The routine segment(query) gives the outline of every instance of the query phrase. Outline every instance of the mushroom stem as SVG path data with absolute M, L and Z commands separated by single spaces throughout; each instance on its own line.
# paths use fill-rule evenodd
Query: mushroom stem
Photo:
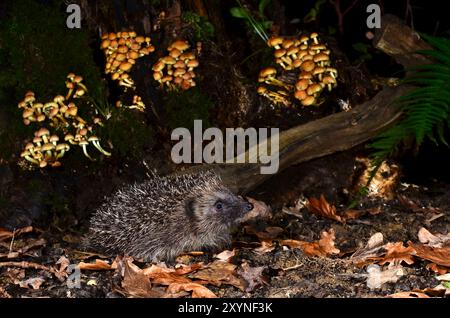
M 82 145 L 84 155 L 92 161 L 96 161 L 88 154 L 87 149 L 87 145 L 85 144 Z
M 39 161 L 35 159 L 30 157 L 31 156 L 25 156 L 24 158 L 28 161 L 34 164 L 39 165 Z
M 92 144 L 102 153 L 107 156 L 111 156 L 111 153 L 104 150 L 101 146 L 98 140 L 94 140 L 96 141 L 92 141 Z

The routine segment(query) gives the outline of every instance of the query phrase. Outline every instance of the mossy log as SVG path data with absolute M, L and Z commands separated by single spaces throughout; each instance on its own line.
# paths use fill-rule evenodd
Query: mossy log
M 377 136 L 380 132 L 393 125 L 401 117 L 401 111 L 399 105 L 393 102 L 413 88 L 411 86 L 401 85 L 396 87 L 386 87 L 368 101 L 356 106 L 348 112 L 337 113 L 281 132 L 279 138 L 279 172 L 290 166 L 349 149 L 365 142 Z M 392 57 L 406 68 L 427 62 L 422 56 L 415 53 L 419 49 L 430 48 L 415 32 L 403 24 L 395 17 L 386 14 L 382 21 L 382 28 L 376 31 L 374 39 L 374 46 Z M 271 176 L 260 174 L 260 164 L 213 164 L 193 166 L 186 170 L 190 172 L 207 169 L 214 169 L 219 173 L 226 184 L 236 191 L 243 193 L 253 189 Z

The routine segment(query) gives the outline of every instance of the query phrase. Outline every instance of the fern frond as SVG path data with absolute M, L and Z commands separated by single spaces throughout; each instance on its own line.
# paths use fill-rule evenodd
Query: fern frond
M 427 138 L 437 145 L 442 144 L 449 146 L 445 136 L 445 131 L 450 128 L 450 40 L 442 37 L 423 35 L 424 39 L 432 46 L 434 50 L 423 50 L 418 53 L 432 60 L 433 64 L 420 65 L 409 69 L 408 77 L 402 82 L 417 86 L 414 90 L 398 98 L 394 103 L 399 103 L 403 113 L 402 119 L 395 125 L 375 138 L 369 146 L 372 151 L 371 155 L 375 168 L 372 174 L 374 175 L 381 162 L 395 154 L 401 144 L 410 139 L 414 141 L 418 149 Z

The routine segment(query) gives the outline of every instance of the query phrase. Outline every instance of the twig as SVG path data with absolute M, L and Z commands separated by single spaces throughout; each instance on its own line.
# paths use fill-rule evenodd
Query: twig
M 344 19 L 345 15 L 356 5 L 359 0 L 354 0 L 346 9 L 342 11 L 341 6 L 340 0 L 330 0 L 330 3 L 334 6 L 338 20 L 338 26 L 340 34 L 343 35 L 344 33 L 344 26 L 343 28 Z
M 0 262 L 0 268 L 3 267 L 17 267 L 27 269 L 29 268 L 39 270 L 44 270 L 49 272 L 55 275 L 56 277 L 59 273 L 53 268 L 43 265 L 31 262 L 21 261 L 23 262 Z

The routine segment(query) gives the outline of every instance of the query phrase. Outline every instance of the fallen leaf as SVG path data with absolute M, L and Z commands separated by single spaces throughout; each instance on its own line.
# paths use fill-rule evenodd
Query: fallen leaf
M 94 271 L 99 270 L 109 270 L 113 269 L 111 265 L 107 262 L 103 260 L 99 259 L 96 259 L 94 263 L 86 263 L 82 261 L 76 266 L 81 270 L 90 270 Z
M 450 281 L 450 273 L 448 274 L 446 274 L 438 276 L 435 278 L 441 281 Z
M 12 298 L 12 296 L 5 290 L 0 286 L 0 298 Z
M 335 237 L 334 230 L 331 228 L 328 232 L 322 230 L 321 237 L 318 241 L 310 242 L 301 241 L 295 240 L 280 240 L 279 242 L 281 245 L 288 246 L 291 248 L 298 248 L 302 249 L 306 256 L 313 256 L 326 257 L 333 254 L 339 254 L 340 250 L 334 247 L 334 243 Z
M 450 235 L 446 235 L 440 234 L 434 235 L 428 231 L 428 230 L 423 227 L 419 230 L 418 235 L 418 237 L 420 242 L 427 245 L 431 247 L 435 247 L 440 248 L 447 245 L 450 245 Z
M 415 251 L 413 247 L 409 246 L 407 247 L 403 246 L 403 242 L 397 242 L 395 243 L 389 243 L 385 245 L 385 249 L 387 250 L 386 254 L 383 259 L 379 263 L 380 265 L 389 264 L 399 265 L 403 262 L 409 265 L 414 264 L 414 257 Z
M 393 283 L 397 282 L 399 278 L 405 275 L 405 271 L 401 265 L 395 265 L 390 267 L 383 271 L 380 266 L 376 265 L 370 265 L 367 269 L 368 274 L 367 279 L 367 284 L 368 288 L 373 289 L 380 289 L 384 284 L 389 283 Z
M 217 298 L 217 297 L 214 293 L 204 286 L 196 283 L 173 283 L 169 285 L 166 291 L 167 293 L 174 294 L 178 293 L 181 291 L 192 291 L 192 298 Z
M 272 217 L 272 215 L 270 207 L 265 204 L 264 202 L 256 200 L 252 198 L 247 197 L 248 201 L 253 204 L 253 209 L 238 221 L 243 222 L 244 222 L 257 218 L 263 218 L 268 219 Z
M 276 248 L 275 247 L 272 241 L 268 240 L 264 240 L 262 241 L 261 242 L 261 246 L 254 249 L 254 252 L 261 255 L 272 251 Z
M 366 265 L 368 259 L 373 259 L 381 257 L 385 252 L 383 248 L 384 246 L 383 241 L 384 239 L 382 233 L 378 232 L 370 237 L 365 247 L 357 249 L 354 254 L 350 256 L 350 260 L 359 265 Z
M 263 276 L 263 272 L 266 267 L 265 266 L 255 267 L 251 267 L 248 263 L 244 262 L 246 263 L 242 263 L 240 268 L 238 271 L 238 273 L 248 284 L 245 290 L 246 292 L 250 292 L 263 285 L 267 285 L 267 279 Z
M 351 210 L 346 210 L 342 213 L 344 218 L 347 220 L 352 219 L 356 219 L 362 216 L 366 212 L 363 210 L 357 210 L 349 209 Z
M 430 298 L 429 296 L 424 293 L 420 292 L 416 292 L 411 291 L 407 292 L 401 292 L 393 294 L 386 296 L 389 298 Z
M 118 266 L 119 272 L 123 272 L 123 279 L 121 285 L 123 290 L 127 295 L 132 297 L 149 298 L 161 297 L 163 295 L 156 291 L 152 290 L 152 285 L 149 279 L 143 272 L 140 268 L 133 263 L 133 259 L 128 257 L 124 257 Z
M 221 286 L 222 284 L 226 284 L 234 286 L 242 290 L 245 290 L 246 284 L 245 280 L 236 276 L 236 265 L 227 262 L 219 261 L 214 261 L 206 266 L 206 267 L 194 273 L 189 275 L 189 277 L 202 280 L 216 286 Z
M 31 278 L 24 281 L 19 282 L 19 284 L 18 285 L 23 288 L 30 288 L 30 287 L 35 290 L 39 289 L 40 287 L 45 281 L 44 279 L 40 277 L 35 277 L 37 278 Z
M 438 265 L 434 263 L 428 263 L 425 268 L 436 273 L 440 275 L 442 275 L 448 273 L 450 270 L 449 268 Z
M 202 268 L 204 267 L 204 265 L 201 261 L 200 263 L 196 263 L 189 265 L 182 264 L 178 264 L 175 269 L 175 273 L 178 275 L 184 275 L 192 272 Z
M 283 231 L 284 230 L 280 227 L 267 227 L 262 231 L 256 231 L 253 227 L 249 226 L 245 226 L 244 229 L 246 234 L 256 235 L 261 241 L 274 239 L 280 235 Z
M 403 195 L 398 195 L 397 197 L 399 201 L 401 204 L 415 213 L 430 213 L 439 214 L 442 212 L 439 208 L 429 207 L 425 208 L 420 206 L 422 204 L 418 204 L 412 200 Z
M 420 258 L 425 259 L 442 266 L 450 267 L 450 247 L 440 248 L 435 248 L 428 246 L 420 244 L 414 244 L 411 242 L 407 242 L 416 252 L 416 256 Z
M 214 255 L 214 259 L 215 258 L 222 261 L 226 262 L 230 262 L 231 259 L 235 256 L 236 252 L 236 250 L 234 249 L 232 250 L 226 250 L 218 254 Z
M 68 274 L 66 271 L 69 265 L 70 265 L 70 261 L 65 256 L 61 256 L 56 263 L 56 265 L 59 265 L 59 268 L 56 268 L 55 275 L 60 280 L 64 280 L 66 277 L 67 279 Z
M 165 285 L 169 285 L 175 283 L 184 284 L 193 282 L 188 278 L 177 274 L 175 269 L 171 268 L 163 267 L 155 265 L 151 265 L 149 268 L 145 268 L 142 272 L 146 277 L 150 279 L 153 284 Z
M 325 195 L 321 195 L 319 199 L 313 198 L 309 198 L 308 201 L 307 207 L 309 211 L 310 212 L 316 215 L 329 219 L 337 221 L 341 223 L 345 223 L 341 216 L 337 215 L 337 212 L 335 207 L 329 203 L 327 201 L 324 196 Z
M 303 247 L 307 242 L 303 241 L 296 240 L 292 239 L 286 239 L 284 240 L 280 240 L 279 243 L 283 246 L 288 246 L 289 248 L 293 248 L 302 249 Z

